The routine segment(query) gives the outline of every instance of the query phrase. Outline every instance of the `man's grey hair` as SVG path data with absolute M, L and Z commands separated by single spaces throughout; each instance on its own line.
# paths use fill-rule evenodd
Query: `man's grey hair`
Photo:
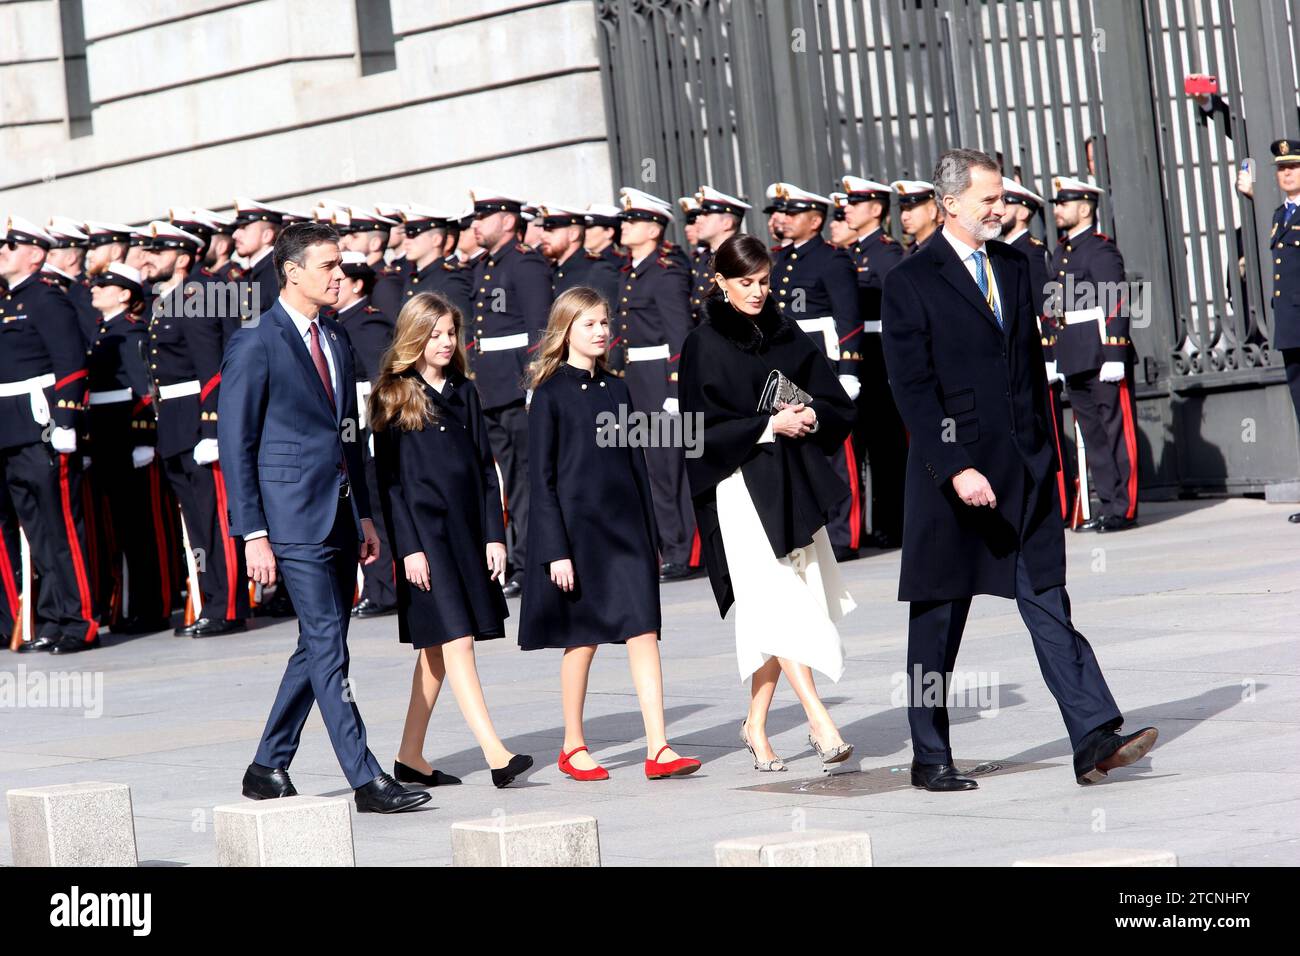
M 963 148 L 957 148 L 946 151 L 940 156 L 933 173 L 932 182 L 935 188 L 935 199 L 941 206 L 944 195 L 960 196 L 971 186 L 971 169 L 979 167 L 1001 174 L 1001 168 L 993 158 L 981 151 Z

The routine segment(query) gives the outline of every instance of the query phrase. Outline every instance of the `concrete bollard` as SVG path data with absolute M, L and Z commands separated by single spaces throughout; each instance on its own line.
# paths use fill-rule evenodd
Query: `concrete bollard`
M 296 796 L 220 806 L 214 810 L 218 867 L 268 867 L 291 866 L 307 867 L 354 866 L 355 861 L 349 802 L 345 799 L 308 796 Z
M 136 867 L 138 863 L 130 788 L 122 783 L 84 782 L 43 787 L 12 789 L 6 793 L 12 851 L 15 866 Z
M 771 835 L 720 841 L 715 846 L 715 862 L 718 867 L 868 867 L 873 866 L 869 833 L 861 832 L 821 830 L 787 831 Z
M 1017 867 L 1178 867 L 1176 854 L 1171 851 L 1143 849 L 1112 849 L 1091 850 L 1067 854 L 1033 858 L 1015 861 L 1012 865 Z
M 597 820 L 592 816 L 547 812 L 537 812 L 457 822 L 451 826 L 453 866 L 478 867 L 596 867 L 601 866 Z

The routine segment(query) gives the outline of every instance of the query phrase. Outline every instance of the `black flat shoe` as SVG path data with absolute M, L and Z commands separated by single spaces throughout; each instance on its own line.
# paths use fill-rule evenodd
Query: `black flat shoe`
M 381 773 L 366 785 L 355 790 L 354 797 L 358 812 L 396 813 L 410 811 L 430 801 L 431 795 L 425 791 L 409 790 L 399 784 L 387 774 Z
M 521 578 L 518 576 L 510 579 L 503 588 L 503 596 L 507 598 L 515 598 L 520 596 L 522 592 Z
M 513 782 L 515 778 L 533 766 L 533 758 L 528 755 L 514 755 L 504 768 L 490 770 L 495 788 L 504 788 Z
M 28 653 L 44 651 L 48 651 L 63 638 L 59 635 L 46 634 L 37 637 L 30 641 L 23 642 L 18 648 L 18 653 Z
M 1287 520 L 1291 523 L 1300 524 L 1300 512 L 1290 514 Z
M 1153 747 L 1158 737 L 1158 731 L 1153 727 L 1146 727 L 1132 734 L 1120 735 L 1111 730 L 1090 734 L 1074 758 L 1074 767 L 1077 784 L 1084 785 L 1095 783 L 1105 778 L 1110 770 L 1129 765 L 1145 756 Z
M 434 769 L 430 775 L 426 775 L 400 762 L 394 761 L 394 777 L 399 782 L 417 784 L 429 787 L 453 785 L 457 785 L 462 783 L 461 779 Z
M 64 636 L 56 641 L 49 649 L 49 654 L 58 655 L 74 653 L 100 648 L 100 640 L 98 636 L 93 637 L 89 642 L 73 636 Z
M 1112 532 L 1126 530 L 1136 526 L 1136 520 L 1120 516 L 1107 516 L 1101 519 L 1101 523 L 1097 529 L 1098 533 Z
M 660 582 L 668 582 L 688 579 L 694 575 L 694 570 L 687 565 L 674 563 L 666 563 L 661 566 L 659 578 Z
M 978 789 L 978 784 L 974 779 L 960 774 L 952 764 L 929 765 L 913 762 L 911 766 L 911 783 L 913 787 L 923 788 L 932 792 L 951 792 Z
M 247 627 L 245 621 L 241 619 L 229 620 L 217 620 L 202 618 L 191 625 L 189 636 L 193 638 L 202 638 L 246 631 Z
M 385 616 L 396 613 L 397 609 L 395 605 L 383 605 L 367 597 L 359 602 L 352 610 L 352 615 L 359 618 L 367 618 Z
M 1076 532 L 1085 532 L 1096 531 L 1102 526 L 1103 519 L 1100 515 L 1083 522 L 1073 529 Z
M 247 769 L 242 782 L 242 794 L 247 798 L 257 800 L 296 796 L 297 792 L 291 782 L 286 769 L 266 767 L 252 762 Z

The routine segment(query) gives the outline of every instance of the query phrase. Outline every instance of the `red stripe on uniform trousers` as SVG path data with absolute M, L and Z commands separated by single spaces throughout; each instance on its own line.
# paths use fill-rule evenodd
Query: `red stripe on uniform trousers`
M 698 526 L 694 529 L 690 556 L 688 560 L 688 566 L 695 568 L 700 567 L 701 555 L 701 541 Z
M 850 521 L 850 549 L 856 549 L 860 546 L 861 522 L 861 492 L 857 466 L 851 438 L 846 438 L 844 445 L 845 451 L 846 469 L 848 473 L 851 496 Z
M 1058 461 L 1057 478 L 1059 498 L 1063 521 L 1069 521 L 1065 478 L 1064 473 L 1064 460 L 1060 440 L 1058 420 L 1058 412 L 1055 400 L 1055 394 L 1050 383 L 1046 386 L 1047 390 L 1048 404 Z
M 68 471 L 67 455 L 59 454 L 59 465 L 60 498 L 69 552 L 72 558 L 82 617 L 87 623 L 87 630 L 83 640 L 88 643 L 95 637 L 98 625 L 92 618 L 90 593 L 85 564 L 72 512 Z
M 234 539 L 230 537 L 227 512 L 227 495 L 223 475 L 219 463 L 214 462 L 212 468 L 215 490 L 217 515 L 223 545 L 222 549 L 226 567 L 227 593 L 227 607 L 226 620 L 235 620 L 236 590 L 238 585 L 236 545 Z
M 154 532 L 158 558 L 162 599 L 161 605 L 164 616 L 169 616 L 171 611 L 170 555 L 164 530 L 164 516 L 161 505 L 161 493 L 159 485 L 159 470 L 156 462 L 147 466 L 150 499 L 154 522 Z
M 1130 403 L 1131 395 L 1127 380 L 1119 381 L 1119 395 L 1122 413 L 1122 424 L 1126 450 L 1129 460 L 1129 473 L 1127 481 L 1128 503 L 1126 517 L 1132 519 L 1136 513 L 1138 480 L 1137 439 L 1132 407 Z
M 16 618 L 18 614 L 19 593 L 13 568 L 5 541 L 0 540 L 0 581 L 3 585 L 5 595 L 12 617 Z

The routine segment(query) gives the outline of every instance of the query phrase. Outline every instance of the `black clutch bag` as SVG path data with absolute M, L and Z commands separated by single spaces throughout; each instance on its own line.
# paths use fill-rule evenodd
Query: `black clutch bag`
M 773 369 L 768 376 L 762 391 L 757 411 L 773 415 L 783 406 L 798 404 L 810 405 L 814 398 L 778 370 Z

